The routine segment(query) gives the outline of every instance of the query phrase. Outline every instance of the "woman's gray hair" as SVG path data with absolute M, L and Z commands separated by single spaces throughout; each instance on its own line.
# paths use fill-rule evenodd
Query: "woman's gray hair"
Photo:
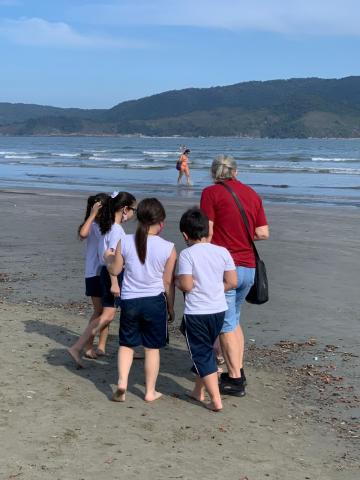
M 235 173 L 237 169 L 237 165 L 235 160 L 232 156 L 220 155 L 214 159 L 212 163 L 211 170 L 212 177 L 215 182 L 218 181 L 229 179 L 233 178 Z

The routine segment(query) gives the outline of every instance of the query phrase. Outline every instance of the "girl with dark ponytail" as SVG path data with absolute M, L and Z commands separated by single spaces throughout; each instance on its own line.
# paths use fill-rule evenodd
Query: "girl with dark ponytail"
M 100 315 L 92 320 L 74 345 L 68 349 L 68 351 L 76 363 L 78 367 L 83 367 L 81 360 L 81 352 L 94 335 L 105 330 L 107 335 L 109 325 L 115 317 L 116 310 L 115 297 L 119 297 L 120 291 L 121 278 L 116 276 L 112 279 L 105 265 L 104 254 L 106 250 L 114 251 L 121 238 L 126 236 L 121 224 L 132 218 L 133 215 L 136 210 L 136 200 L 134 196 L 127 192 L 115 192 L 108 197 L 101 208 L 98 221 L 99 231 L 98 247 L 97 252 L 100 268 L 101 301 L 102 307 L 102 311 Z M 97 356 L 105 354 L 105 343 L 102 351 L 97 350 Z
M 100 236 L 99 223 L 99 219 L 103 206 L 110 197 L 105 193 L 100 193 L 88 197 L 86 212 L 84 220 L 78 229 L 78 235 L 80 239 L 86 241 L 85 254 L 85 284 L 86 290 L 85 295 L 91 297 L 93 308 L 93 313 L 88 323 L 101 315 L 103 309 L 101 302 L 102 292 L 100 282 L 100 265 L 98 255 L 98 243 Z M 97 354 L 93 349 L 93 343 L 94 337 L 91 337 L 84 349 L 84 355 L 89 358 L 96 358 Z M 107 337 L 107 332 L 103 331 L 100 335 L 98 346 L 98 353 L 104 351 Z
M 112 398 L 113 401 L 124 402 L 129 374 L 134 356 L 134 348 L 140 345 L 144 345 L 145 357 L 145 401 L 151 402 L 161 397 L 161 393 L 156 391 L 156 382 L 159 370 L 160 360 L 160 349 L 166 345 L 167 335 L 167 322 L 174 317 L 174 273 L 176 261 L 176 252 L 173 244 L 159 237 L 164 225 L 165 211 L 161 203 L 155 198 L 149 198 L 141 201 L 138 206 L 137 213 L 138 224 L 135 235 L 127 235 L 119 241 L 115 254 L 109 249 L 105 255 L 110 273 L 116 275 L 120 273 L 125 265 L 121 294 L 121 308 L 118 361 L 118 370 L 119 374 L 118 387 Z

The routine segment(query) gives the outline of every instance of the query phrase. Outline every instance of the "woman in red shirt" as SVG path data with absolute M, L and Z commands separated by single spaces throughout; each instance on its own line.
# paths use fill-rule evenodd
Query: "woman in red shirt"
M 228 372 L 221 374 L 220 388 L 222 393 L 240 396 L 245 395 L 246 378 L 243 370 L 244 337 L 240 322 L 240 315 L 241 307 L 254 281 L 255 267 L 255 258 L 252 246 L 245 226 L 238 207 L 231 194 L 221 183 L 226 183 L 235 193 L 241 202 L 247 217 L 251 234 L 254 241 L 269 239 L 269 229 L 261 198 L 253 189 L 237 180 L 237 167 L 236 162 L 232 157 L 220 155 L 212 163 L 211 171 L 214 184 L 204 189 L 201 198 L 201 208 L 209 218 L 211 242 L 228 249 L 236 265 L 238 280 L 238 287 L 225 293 L 228 306 L 225 316 L 224 326 L 220 335 L 220 341 Z

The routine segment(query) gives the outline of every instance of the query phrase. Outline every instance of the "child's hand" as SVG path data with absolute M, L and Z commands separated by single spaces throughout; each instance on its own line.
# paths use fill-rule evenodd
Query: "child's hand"
M 115 256 L 115 250 L 112 248 L 107 248 L 104 254 L 104 259 L 106 263 L 109 263 L 109 260 L 111 264 L 111 262 Z
M 96 217 L 102 207 L 102 203 L 99 201 L 100 202 L 96 202 L 93 206 L 91 210 L 91 214 Z
M 175 313 L 173 309 L 169 309 L 168 312 L 168 323 L 173 323 L 175 319 Z
M 111 290 L 111 292 L 114 296 L 115 298 L 120 297 L 120 289 L 119 285 L 111 285 L 110 292 Z

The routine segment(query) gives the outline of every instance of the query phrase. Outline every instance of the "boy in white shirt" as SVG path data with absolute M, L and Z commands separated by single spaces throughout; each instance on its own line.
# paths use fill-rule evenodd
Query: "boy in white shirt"
M 192 369 L 197 375 L 195 386 L 190 396 L 201 402 L 205 401 L 205 388 L 210 396 L 210 402 L 204 405 L 214 411 L 222 410 L 222 403 L 218 385 L 217 366 L 213 346 L 216 339 L 221 331 L 227 306 L 224 291 L 236 288 L 237 282 L 236 268 L 230 254 L 225 248 L 214 245 L 209 242 L 209 219 L 199 208 L 192 208 L 184 213 L 180 221 L 180 230 L 189 248 L 182 251 L 179 257 L 178 275 L 176 281 L 177 287 L 185 293 L 185 306 L 182 326 L 193 365 Z

